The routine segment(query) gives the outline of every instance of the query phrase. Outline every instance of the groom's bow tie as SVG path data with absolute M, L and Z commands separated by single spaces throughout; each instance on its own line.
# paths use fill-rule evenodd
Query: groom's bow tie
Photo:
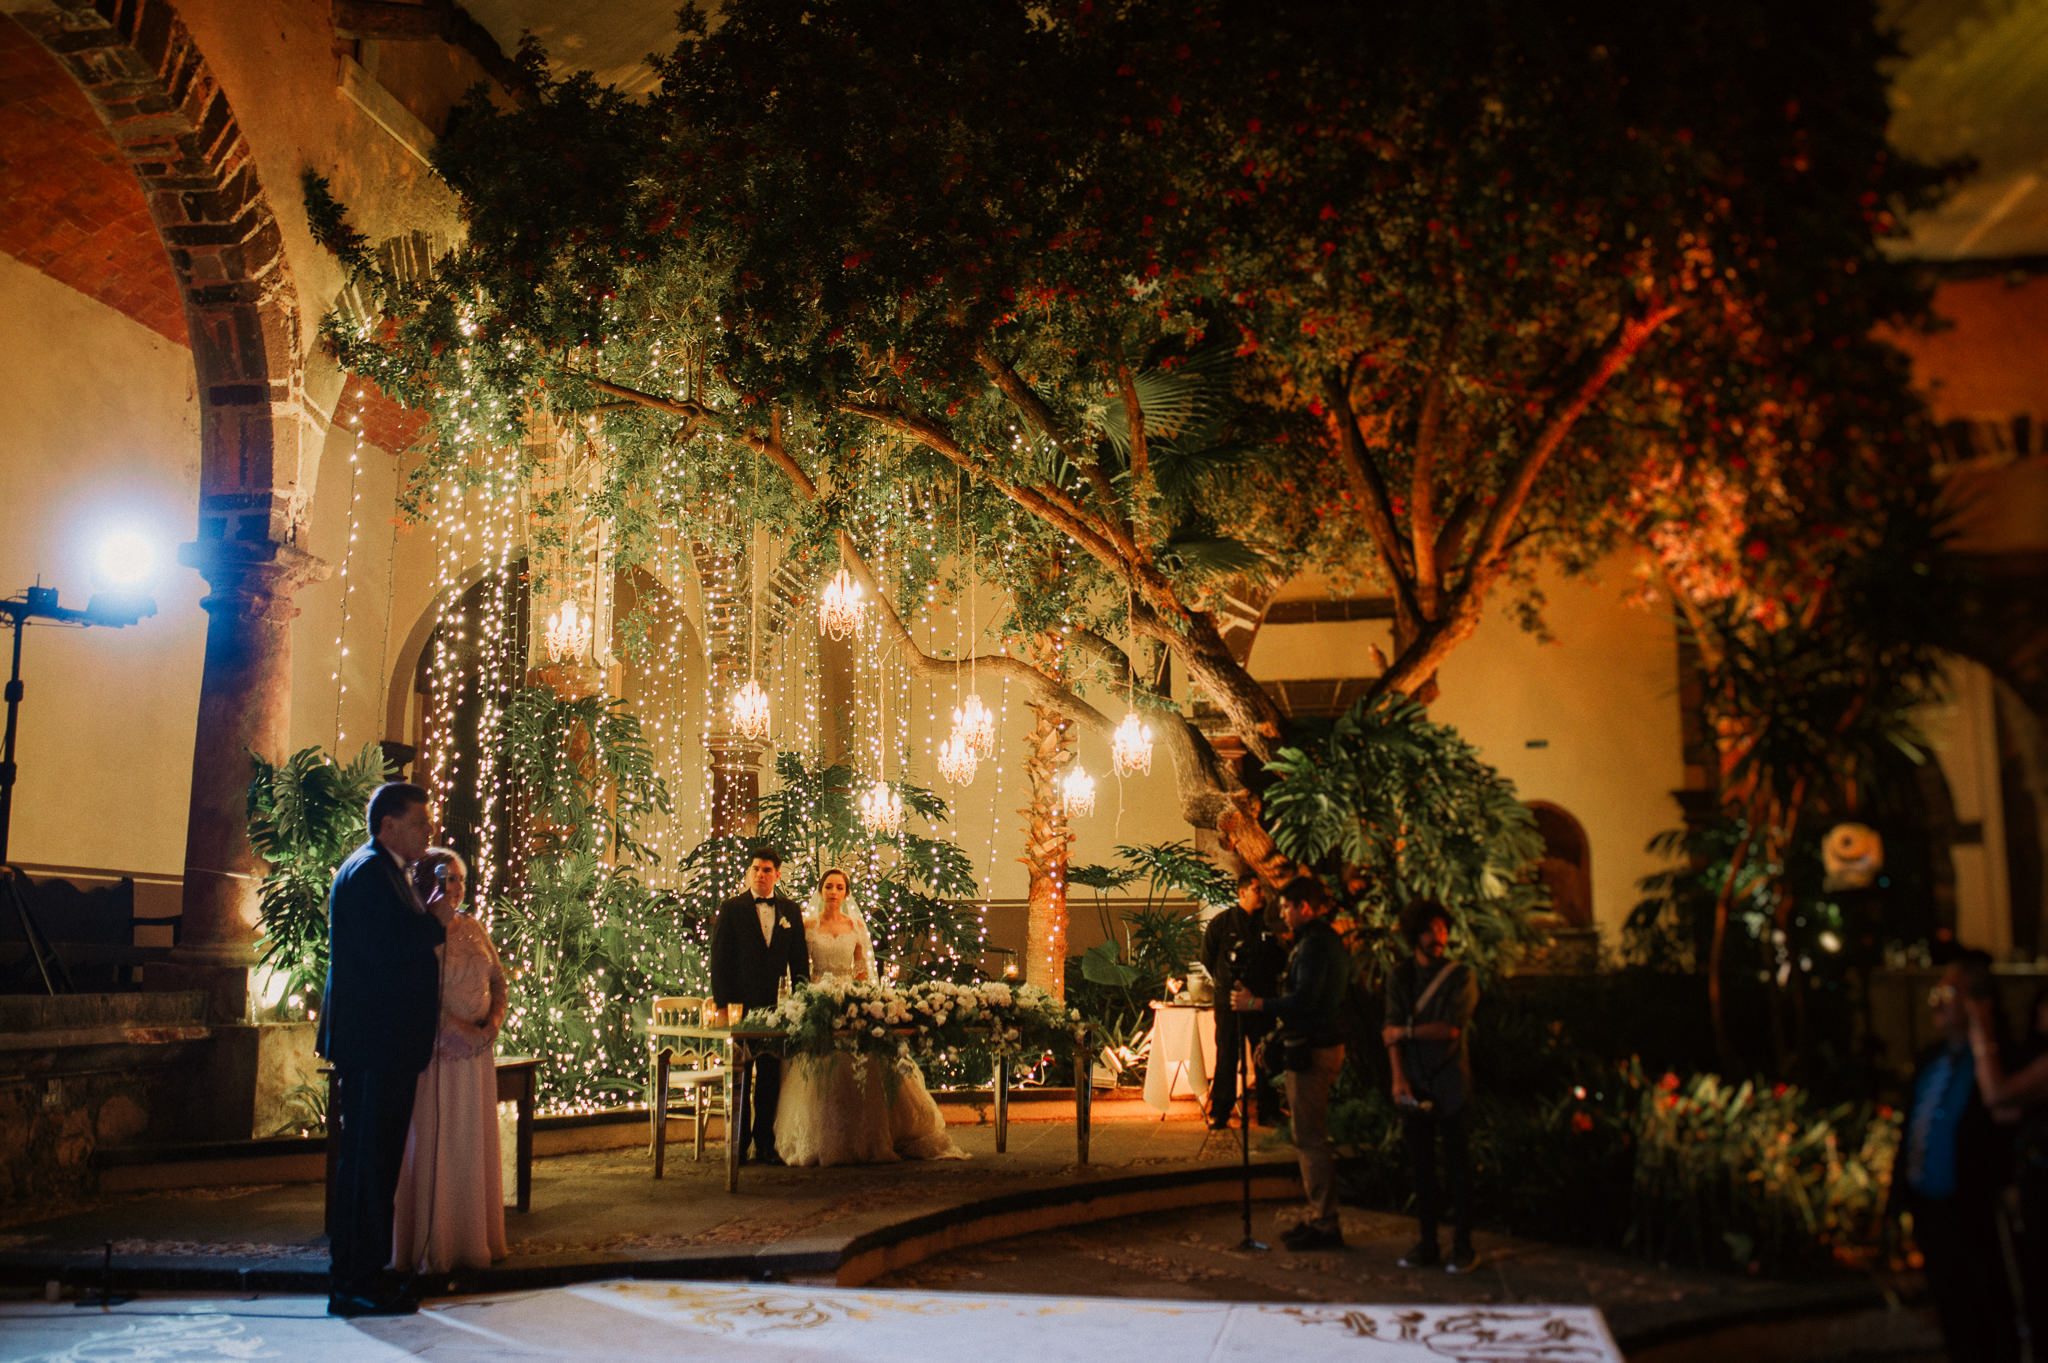
M 757 908 L 774 908 L 774 901 L 767 899 L 757 899 L 754 901 Z

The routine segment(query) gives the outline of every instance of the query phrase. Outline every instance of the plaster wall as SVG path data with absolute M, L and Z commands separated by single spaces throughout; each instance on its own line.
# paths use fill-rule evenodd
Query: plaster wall
M 76 629 L 31 625 L 25 637 L 18 756 L 20 770 L 11 826 L 10 859 L 32 865 L 175 874 L 182 872 L 196 713 L 206 626 L 199 575 L 170 561 L 172 545 L 191 536 L 197 513 L 199 434 L 190 351 L 10 257 L 0 255 L 0 355 L 5 355 L 9 401 L 0 404 L 0 594 L 12 595 L 37 579 L 60 590 L 60 605 L 83 607 L 94 588 L 93 555 L 98 538 L 115 522 L 132 524 L 158 543 L 157 615 L 133 627 Z

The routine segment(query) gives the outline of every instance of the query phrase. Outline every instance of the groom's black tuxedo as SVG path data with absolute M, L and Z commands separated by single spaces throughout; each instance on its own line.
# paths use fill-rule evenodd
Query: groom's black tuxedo
M 722 902 L 715 920 L 710 944 L 713 1000 L 719 1004 L 740 1003 L 749 1009 L 772 1007 L 777 1001 L 780 980 L 787 971 L 793 985 L 807 982 L 809 960 L 800 910 L 794 902 L 777 894 L 767 901 L 774 912 L 770 931 L 764 936 L 756 897 L 749 891 Z M 743 1154 L 751 1142 L 757 1158 L 773 1163 L 775 1113 L 780 1094 L 781 1058 L 764 1048 L 752 1054 L 751 1101 L 738 1115 L 737 1143 Z
M 714 923 L 711 945 L 712 994 L 717 1004 L 740 1003 L 750 1009 L 774 1006 L 777 1001 L 780 980 L 786 971 L 795 985 L 808 979 L 808 957 L 800 908 L 792 901 L 778 894 L 768 901 L 774 908 L 774 923 L 770 936 L 763 938 L 756 898 L 750 893 L 744 893 L 722 902 Z

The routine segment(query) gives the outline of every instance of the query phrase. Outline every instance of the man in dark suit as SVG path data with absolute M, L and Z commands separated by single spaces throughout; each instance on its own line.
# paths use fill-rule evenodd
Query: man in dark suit
M 1209 1125 L 1214 1129 L 1227 1129 L 1238 1098 L 1238 1078 L 1248 1040 L 1255 1045 L 1270 1031 L 1270 1020 L 1262 1015 L 1237 1012 L 1229 1003 L 1234 986 L 1241 982 L 1255 995 L 1268 996 L 1274 993 L 1286 963 L 1286 953 L 1266 924 L 1263 886 L 1256 875 L 1246 871 L 1237 878 L 1237 905 L 1214 916 L 1205 929 L 1200 959 L 1215 983 L 1214 1006 L 1216 1069 L 1209 1091 Z M 1246 1071 L 1245 1086 L 1254 1094 L 1253 1108 L 1258 1125 L 1274 1126 L 1278 1116 L 1277 1094 L 1255 1071 Z
M 765 845 L 753 851 L 746 874 L 746 891 L 721 903 L 714 924 L 710 949 L 713 999 L 720 1007 L 737 1002 L 750 1010 L 776 1005 L 780 983 L 786 973 L 793 986 L 808 981 L 808 956 L 800 910 L 794 902 L 774 892 L 781 871 L 781 852 Z M 743 1162 L 751 1141 L 756 1161 L 771 1165 L 783 1163 L 774 1148 L 774 1116 L 780 1090 L 781 1058 L 762 1048 L 752 1058 L 751 1104 L 738 1115 L 737 1144 Z
M 319 1020 L 318 1051 L 335 1066 L 336 1096 L 329 1137 L 338 1142 L 330 1243 L 331 1262 L 329 1314 L 344 1316 L 405 1314 L 418 1303 L 385 1273 L 392 1256 L 394 1204 L 418 1076 L 430 1059 L 439 1008 L 439 963 L 434 950 L 445 941 L 448 907 L 439 889 L 423 904 L 412 886 L 409 869 L 431 842 L 427 792 L 414 784 L 390 782 L 373 792 L 366 813 L 371 840 L 348 857 L 337 872 L 330 895 L 330 964 Z

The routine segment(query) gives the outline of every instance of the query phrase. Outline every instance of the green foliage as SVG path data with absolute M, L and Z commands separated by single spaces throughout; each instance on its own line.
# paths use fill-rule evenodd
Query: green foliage
M 533 826 L 541 833 L 543 854 L 574 853 L 595 850 L 624 851 L 645 862 L 655 856 L 632 839 L 633 830 L 652 813 L 669 813 L 669 796 L 656 771 L 653 751 L 625 700 L 594 695 L 566 701 L 545 685 L 515 690 L 506 703 L 497 728 L 499 769 Z
M 1267 767 L 1277 779 L 1264 795 L 1264 818 L 1282 852 L 1296 861 L 1334 871 L 1340 866 L 1369 868 L 1364 896 L 1354 908 L 1353 959 L 1375 981 L 1407 950 L 1394 930 L 1402 907 L 1416 898 L 1436 899 L 1450 911 L 1455 953 L 1486 979 L 1500 973 L 1522 949 L 1539 939 L 1529 915 L 1543 905 L 1543 891 L 1532 875 L 1543 848 L 1532 814 L 1516 796 L 1514 787 L 1450 727 L 1430 721 L 1421 706 L 1400 697 L 1363 698 L 1323 733 L 1283 749 Z
M 1104 938 L 1080 957 L 1079 988 L 1073 988 L 1074 971 L 1068 972 L 1073 999 L 1093 1022 L 1126 1026 L 1134 1022 L 1149 1025 L 1148 1002 L 1165 997 L 1165 979 L 1185 976 L 1189 963 L 1200 956 L 1201 919 L 1168 900 L 1187 897 L 1200 907 L 1221 907 L 1233 903 L 1235 880 L 1184 840 L 1164 843 L 1116 846 L 1121 865 L 1069 866 L 1067 884 L 1092 888 Z M 1145 899 L 1113 922 L 1107 894 L 1143 882 Z
M 379 744 L 368 742 L 346 766 L 315 747 L 304 749 L 276 766 L 254 751 L 250 755 L 255 774 L 247 793 L 246 810 L 251 847 L 271 866 L 259 889 L 258 913 L 263 945 L 260 964 L 287 977 L 286 996 L 314 1001 L 324 985 L 328 954 L 328 898 L 334 874 L 348 854 L 368 839 L 364 816 L 370 794 L 385 777 L 386 766 Z
M 708 993 L 708 960 L 697 923 L 670 898 L 641 884 L 629 868 L 606 864 L 588 850 L 539 855 L 527 863 L 524 884 L 494 902 L 492 929 L 507 974 L 510 998 L 501 1049 L 540 1057 L 538 1096 L 549 1109 L 587 1109 L 637 1100 L 645 1091 L 647 1009 L 656 993 Z
M 322 332 L 345 366 L 433 413 L 442 439 L 408 491 L 412 506 L 478 449 L 516 443 L 530 405 L 603 416 L 609 458 L 594 502 L 615 525 L 621 562 L 644 553 L 658 524 L 709 537 L 731 508 L 783 531 L 797 572 L 824 568 L 837 530 L 887 555 L 906 595 L 945 571 L 930 544 L 978 543 L 984 578 L 1014 589 L 1013 635 L 1044 625 L 1049 608 L 1109 633 L 1134 601 L 1190 669 L 1257 693 L 1210 639 L 1218 580 L 1316 567 L 1394 584 L 1396 676 L 1415 685 L 1471 626 L 1494 584 L 1527 584 L 1542 559 L 1583 566 L 1621 533 L 1685 532 L 1690 490 L 1735 485 L 1798 508 L 1850 465 L 1903 467 L 1921 428 L 1902 365 L 1874 324 L 1918 315 L 1925 289 L 1882 245 L 1942 179 L 1886 145 L 1885 41 L 1860 0 L 1698 7 L 1381 5 L 1368 24 L 1325 0 L 1258 5 L 1047 6 L 1010 0 L 922 9 L 805 0 L 736 0 L 684 11 L 658 96 L 638 101 L 573 76 L 514 106 L 472 98 L 438 142 L 435 164 L 461 200 L 465 242 L 418 282 L 362 262 L 323 188 L 308 209 L 382 315 L 331 315 Z M 731 438 L 767 439 L 770 426 L 802 477 L 735 485 Z M 940 516 L 937 536 L 888 530 L 909 498 Z M 1059 559 L 1065 600 L 1019 589 Z

